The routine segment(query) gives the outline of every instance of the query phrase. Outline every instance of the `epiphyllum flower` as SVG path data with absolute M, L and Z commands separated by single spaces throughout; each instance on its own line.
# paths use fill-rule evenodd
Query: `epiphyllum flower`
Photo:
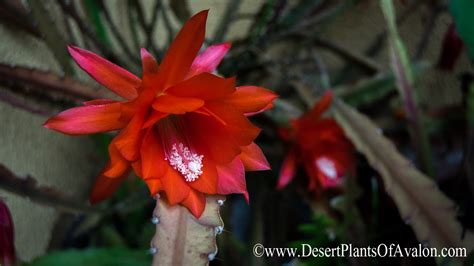
M 97 179 L 89 200 L 94 203 L 110 196 L 128 175 L 131 169 L 146 182 L 152 195 L 163 191 L 169 204 L 183 204 L 198 218 L 205 208 L 205 194 L 221 194 L 242 193 L 248 199 L 244 171 L 269 170 L 268 164 L 260 148 L 253 142 L 261 130 L 248 121 L 247 115 L 260 112 L 271 107 L 275 94 L 263 88 L 252 86 L 235 87 L 235 78 L 223 78 L 212 74 L 230 47 L 228 43 L 211 46 L 197 56 L 204 39 L 207 11 L 202 11 L 188 20 L 174 40 L 160 65 L 155 60 L 145 49 L 141 49 L 142 65 L 142 79 L 90 52 L 74 47 L 69 47 L 69 52 L 80 67 L 101 84 L 122 97 L 123 101 L 101 99 L 85 102 L 83 106 L 67 110 L 48 120 L 44 126 L 69 135 L 78 135 L 120 130 L 109 146 L 110 160 Z
M 14 228 L 12 218 L 9 210 L 6 204 L 0 199 L 0 265 L 6 265 L 4 266 L 14 265 L 16 258 L 15 260 L 14 235 Z
M 286 186 L 295 176 L 297 163 L 301 163 L 309 176 L 309 190 L 317 191 L 319 189 L 338 187 L 340 184 L 344 175 L 353 170 L 354 164 L 353 151 L 353 147 L 350 141 L 345 137 L 344 133 L 335 120 L 328 118 L 322 118 L 322 115 L 330 105 L 332 100 L 332 92 L 328 91 L 313 108 L 313 109 L 298 119 L 290 121 L 291 128 L 282 131 L 284 138 L 292 143 L 289 153 L 285 159 L 282 166 L 277 186 L 280 189 Z

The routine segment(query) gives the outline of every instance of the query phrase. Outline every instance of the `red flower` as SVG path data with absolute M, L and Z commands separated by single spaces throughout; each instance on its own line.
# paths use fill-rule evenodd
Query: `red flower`
M 330 105 L 332 100 L 332 92 L 328 91 L 321 99 L 311 110 L 300 118 L 290 122 L 292 128 L 283 130 L 283 137 L 292 143 L 289 153 L 284 160 L 280 173 L 277 188 L 280 189 L 286 186 L 294 177 L 296 173 L 297 164 L 301 162 L 309 177 L 309 190 L 316 191 L 319 189 L 338 187 L 342 181 L 342 177 L 354 168 L 353 146 L 349 140 L 345 137 L 344 133 L 335 120 L 328 118 L 321 118 L 322 115 Z
M 131 168 L 146 182 L 153 196 L 162 191 L 171 205 L 183 204 L 198 218 L 205 208 L 205 194 L 221 194 L 242 193 L 248 199 L 244 171 L 269 170 L 268 163 L 259 147 L 253 142 L 261 130 L 248 121 L 247 116 L 270 108 L 277 95 L 263 88 L 251 86 L 235 87 L 235 78 L 222 78 L 212 73 L 230 48 L 228 43 L 211 46 L 197 56 L 204 39 L 207 11 L 202 11 L 190 19 L 179 32 L 160 65 L 155 60 L 146 50 L 142 48 L 142 79 L 90 52 L 74 47 L 69 47 L 69 52 L 80 67 L 101 84 L 126 100 L 120 101 L 101 99 L 87 102 L 82 106 L 65 111 L 47 121 L 45 127 L 70 135 L 90 134 L 107 131 L 120 130 L 109 146 L 110 161 L 98 177 L 90 197 L 92 203 L 108 198 L 129 174 Z
M 16 258 L 15 254 L 14 241 L 14 228 L 12 218 L 8 208 L 4 202 L 0 198 L 0 264 L 5 266 L 14 265 Z
M 438 63 L 438 67 L 443 70 L 449 71 L 453 70 L 457 61 L 463 50 L 464 45 L 462 40 L 456 31 L 456 28 L 453 22 L 449 27 L 444 36 L 442 47 L 439 58 Z

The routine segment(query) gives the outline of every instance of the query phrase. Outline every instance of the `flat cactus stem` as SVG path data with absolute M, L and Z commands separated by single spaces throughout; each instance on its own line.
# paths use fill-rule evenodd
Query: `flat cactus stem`
M 224 224 L 220 216 L 219 210 L 225 200 L 225 196 L 207 196 L 205 210 L 201 217 L 197 219 L 184 207 L 180 205 L 170 206 L 164 199 L 156 198 L 157 203 L 154 212 L 152 223 L 156 225 L 156 231 L 151 243 L 150 251 L 153 255 L 153 260 L 152 265 L 168 266 L 191 265 L 207 265 L 217 256 L 217 251 L 216 236 L 222 232 Z

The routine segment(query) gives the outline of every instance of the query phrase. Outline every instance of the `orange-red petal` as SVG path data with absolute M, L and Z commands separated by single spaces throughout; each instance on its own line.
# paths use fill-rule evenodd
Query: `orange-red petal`
M 237 87 L 236 91 L 230 96 L 223 100 L 223 102 L 232 106 L 240 110 L 244 113 L 258 113 L 271 107 L 272 107 L 272 101 L 276 99 L 277 95 L 272 91 L 261 87 L 253 86 L 240 86 L 242 87 Z
M 129 161 L 135 161 L 138 159 L 140 150 L 141 141 L 144 133 L 143 126 L 145 118 L 145 111 L 141 111 L 134 116 L 129 123 L 119 134 L 115 139 L 115 145 L 122 155 L 125 158 Z
M 151 196 L 155 196 L 156 195 L 161 191 L 163 190 L 163 185 L 160 179 L 152 178 L 154 179 L 146 179 L 145 181 L 149 189 Z
M 307 114 L 305 114 L 303 118 L 313 119 L 317 119 L 328 109 L 331 104 L 333 96 L 333 95 L 332 91 L 327 91 Z
M 221 164 L 231 162 L 240 152 L 240 146 L 229 133 L 223 125 L 212 117 L 189 112 L 186 116 L 186 124 L 191 130 L 185 133 L 191 138 L 191 143 L 199 146 L 201 153 L 211 157 L 214 162 Z
M 270 166 L 261 149 L 254 143 L 251 144 L 247 146 L 241 147 L 241 153 L 239 156 L 244 166 L 246 171 L 255 171 L 270 170 Z
M 177 170 L 172 169 L 170 165 L 166 173 L 161 179 L 165 193 L 170 204 L 170 205 L 174 205 L 181 202 L 187 198 L 190 192 L 190 188 L 184 179 L 184 178 Z
M 223 44 L 218 44 L 210 46 L 201 53 L 196 57 L 192 64 L 189 72 L 186 76 L 191 77 L 201 73 L 207 72 L 211 73 L 215 70 L 222 60 L 227 53 L 231 46 L 231 43 L 221 43 Z
M 168 168 L 168 164 L 165 160 L 164 150 L 161 144 L 161 140 L 153 127 L 150 127 L 147 131 L 144 137 L 140 152 L 142 165 L 142 177 L 145 179 L 157 178 L 161 178 L 166 172 Z
M 122 128 L 125 126 L 124 122 L 119 119 L 121 116 L 121 110 L 120 103 L 111 103 L 113 104 L 96 105 L 84 106 L 72 108 L 62 112 L 59 114 L 47 120 L 44 125 L 46 128 L 55 130 L 65 134 L 74 135 L 91 134 L 115 130 Z
M 208 11 L 204 10 L 195 15 L 186 22 L 175 38 L 167 52 L 159 68 L 159 74 L 160 86 L 167 88 L 172 85 L 176 84 L 184 79 L 190 68 L 204 40 L 206 22 Z
M 204 194 L 199 192 L 192 189 L 191 189 L 189 194 L 185 200 L 182 203 L 195 217 L 199 219 L 203 212 L 205 208 L 206 203 L 206 199 Z
M 160 96 L 152 103 L 153 109 L 163 113 L 178 114 L 183 114 L 187 112 L 191 112 L 198 109 L 204 105 L 204 101 L 200 99 L 196 98 L 178 97 L 169 94 Z
M 168 115 L 167 113 L 163 113 L 155 110 L 152 110 L 151 113 L 146 120 L 143 126 L 143 128 L 147 128 L 152 126 L 158 122 L 160 120 Z
M 89 201 L 93 204 L 97 203 L 110 197 L 119 187 L 128 176 L 129 170 L 122 175 L 114 178 L 111 178 L 103 175 L 99 175 L 96 180 L 89 197 Z
M 235 78 L 229 78 L 225 79 L 209 73 L 202 73 L 167 89 L 167 93 L 180 97 L 188 97 L 199 98 L 205 100 L 209 100 L 222 97 L 229 95 L 235 91 Z
M 236 193 L 243 194 L 248 202 L 249 201 L 249 197 L 246 186 L 245 176 L 245 172 L 244 167 L 240 159 L 241 158 L 235 158 L 231 163 L 224 165 L 217 165 L 218 181 L 218 193 L 224 195 Z
M 137 95 L 136 87 L 140 86 L 141 80 L 130 72 L 89 51 L 72 46 L 68 46 L 69 52 L 78 65 L 92 77 L 92 78 L 118 95 L 126 99 L 134 99 Z
M 215 117 L 218 117 L 215 119 L 225 122 L 225 129 L 228 133 L 230 139 L 231 137 L 237 143 L 241 146 L 245 146 L 249 145 L 253 142 L 260 132 L 260 129 L 251 123 L 246 116 L 245 116 L 238 110 L 231 108 L 227 105 L 223 103 L 217 102 L 210 103 L 206 103 L 206 108 L 211 111 L 210 114 Z
M 109 156 L 110 158 L 108 163 L 102 172 L 101 176 L 102 175 L 112 178 L 118 177 L 122 175 L 127 171 L 128 171 L 130 164 L 121 154 L 118 150 L 115 145 L 115 138 L 109 145 L 108 152 L 109 150 Z
M 206 194 L 216 194 L 217 192 L 217 182 L 218 178 L 216 169 L 215 165 L 209 158 L 205 157 L 204 156 L 202 163 L 203 163 L 202 172 L 203 172 L 201 176 L 196 180 L 188 183 L 191 187 L 198 191 L 202 192 Z

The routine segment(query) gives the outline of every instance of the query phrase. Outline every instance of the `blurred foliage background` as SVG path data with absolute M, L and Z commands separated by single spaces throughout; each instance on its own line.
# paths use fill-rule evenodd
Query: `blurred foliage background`
M 470 248 L 460 232 L 467 232 L 474 224 L 474 172 L 471 165 L 474 160 L 474 92 L 471 60 L 474 54 L 473 3 L 467 0 L 393 0 L 394 10 L 389 9 L 388 1 L 364 0 L 230 0 L 226 1 L 148 0 L 52 0 L 40 1 L 2 0 L 0 9 L 0 194 L 12 212 L 15 228 L 15 243 L 19 259 L 29 265 L 149 265 L 151 258 L 147 253 L 154 228 L 150 222 L 154 204 L 144 184 L 138 178 L 131 178 L 108 202 L 92 207 L 86 204 L 86 198 L 95 176 L 107 158 L 108 134 L 72 138 L 48 131 L 41 126 L 48 116 L 88 99 L 108 95 L 78 68 L 67 53 L 66 44 L 73 44 L 93 51 L 137 74 L 140 70 L 139 47 L 147 47 L 159 60 L 183 22 L 191 15 L 202 9 L 210 9 L 206 39 L 207 44 L 231 41 L 234 45 L 218 71 L 225 76 L 237 76 L 238 84 L 254 84 L 272 89 L 281 96 L 272 111 L 252 118 L 263 130 L 258 141 L 271 163 L 273 171 L 246 174 L 251 201 L 249 206 L 241 196 L 230 196 L 221 212 L 226 225 L 223 235 L 218 236 L 219 253 L 212 265 L 387 265 L 450 265 L 458 262 L 431 258 L 322 259 L 296 260 L 292 258 L 257 258 L 252 255 L 252 245 L 261 243 L 268 247 L 284 247 L 306 243 L 322 247 L 348 243 L 361 246 L 374 246 L 380 243 L 398 243 L 404 247 L 414 247 L 428 235 L 438 236 L 440 225 L 444 224 L 448 235 Z M 337 191 L 327 190 L 317 197 L 307 191 L 305 171 L 298 171 L 296 181 L 281 191 L 275 189 L 280 167 L 289 147 L 279 137 L 278 130 L 311 106 L 326 89 L 332 89 L 337 97 L 346 103 L 335 104 L 333 114 L 358 149 L 355 175 L 346 178 L 345 187 Z M 450 243 L 436 240 L 435 246 Z M 415 111 L 405 108 L 411 104 L 415 104 Z

